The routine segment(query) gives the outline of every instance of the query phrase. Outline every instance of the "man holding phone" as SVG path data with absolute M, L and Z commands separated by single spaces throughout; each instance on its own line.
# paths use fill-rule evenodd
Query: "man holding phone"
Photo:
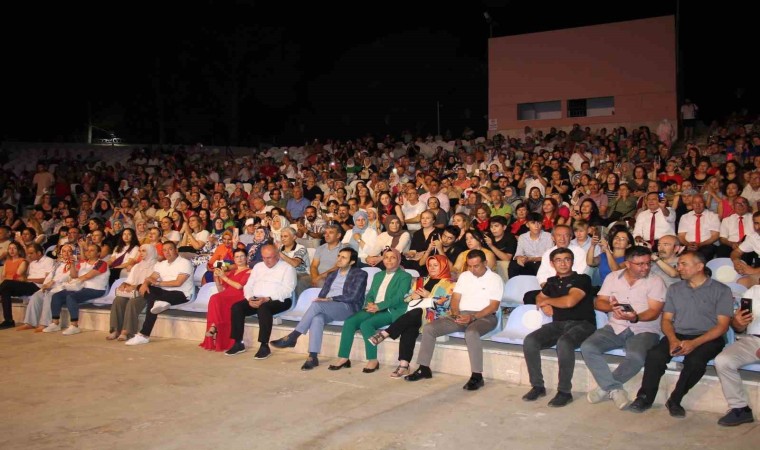
M 737 337 L 737 341 L 721 352 L 715 360 L 716 371 L 720 380 L 724 395 L 731 410 L 719 420 L 718 424 L 724 426 L 735 426 L 754 421 L 747 394 L 743 389 L 741 377 L 738 371 L 742 366 L 760 361 L 760 322 L 753 313 L 753 302 L 760 294 L 760 286 L 755 286 L 746 291 L 741 299 L 740 306 L 732 318 L 731 325 L 737 333 L 745 333 Z
M 653 263 L 650 250 L 641 246 L 633 246 L 626 250 L 625 259 L 628 268 L 610 273 L 605 279 L 594 303 L 596 309 L 611 315 L 609 322 L 606 326 L 598 330 L 581 344 L 581 351 L 587 366 L 596 380 L 598 387 L 588 393 L 587 398 L 590 403 L 599 403 L 611 398 L 618 409 L 624 409 L 631 403 L 623 385 L 637 374 L 643 366 L 648 350 L 659 342 L 660 316 L 664 305 L 666 288 L 663 280 L 650 271 Z M 624 360 L 612 373 L 603 354 L 616 348 L 624 348 L 626 353 Z
M 664 337 L 647 354 L 642 384 L 634 401 L 629 408 L 632 412 L 641 413 L 652 407 L 656 396 L 660 380 L 672 358 L 678 356 L 684 356 L 683 367 L 676 385 L 665 405 L 672 417 L 684 418 L 686 413 L 680 403 L 689 390 L 699 382 L 706 370 L 707 363 L 718 355 L 726 344 L 723 337 L 727 330 L 733 313 L 733 298 L 731 290 L 725 285 L 710 278 L 705 272 L 706 259 L 700 252 L 688 251 L 679 257 L 678 270 L 682 280 L 670 286 L 667 291 L 661 326 Z

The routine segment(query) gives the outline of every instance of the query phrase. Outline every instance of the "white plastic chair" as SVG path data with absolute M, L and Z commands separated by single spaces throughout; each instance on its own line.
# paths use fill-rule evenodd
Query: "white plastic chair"
M 314 256 L 316 252 L 316 248 L 308 248 L 307 246 L 307 253 L 309 257 L 309 261 L 313 261 L 314 260 Z
M 252 189 L 252 184 L 250 183 L 243 183 L 243 188 L 246 193 L 250 194 L 250 193 Z
M 119 286 L 126 281 L 126 278 L 118 278 L 113 284 L 110 288 L 108 292 L 105 296 L 97 298 L 91 301 L 92 305 L 102 306 L 111 305 L 116 297 L 116 291 Z
M 300 295 L 294 308 L 278 317 L 284 320 L 296 322 L 300 321 L 303 316 L 318 295 L 321 289 L 319 288 L 310 288 L 303 291 Z
M 707 262 L 706 266 L 710 269 L 712 273 L 711 277 L 716 280 L 727 284 L 729 283 L 733 283 L 741 276 L 734 270 L 734 265 L 730 258 L 717 258 Z
M 201 287 L 195 296 L 195 300 L 193 302 L 192 297 L 190 302 L 181 304 L 171 308 L 177 310 L 202 313 L 208 313 L 208 304 L 211 296 L 219 292 L 216 283 L 208 283 Z
M 525 337 L 543 325 L 552 322 L 552 318 L 546 315 L 534 305 L 520 305 L 513 310 L 509 316 L 504 330 L 491 336 L 490 340 L 504 343 L 522 345 Z
M 412 276 L 412 278 L 419 278 L 420 276 L 419 272 L 417 270 L 411 269 L 406 269 L 404 270 Z
M 535 276 L 527 275 L 521 275 L 509 279 L 505 285 L 502 300 L 502 306 L 510 306 L 523 305 L 523 300 L 526 293 L 532 291 L 541 289 L 537 279 Z
M 367 286 L 366 287 L 365 293 L 369 291 L 371 287 L 374 276 L 381 271 L 379 268 L 375 267 L 363 267 L 362 270 L 366 271 L 368 274 Z

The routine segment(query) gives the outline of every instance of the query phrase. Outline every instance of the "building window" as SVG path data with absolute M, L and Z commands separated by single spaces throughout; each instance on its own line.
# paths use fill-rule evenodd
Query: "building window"
M 518 120 L 534 120 L 557 119 L 562 117 L 561 106 L 561 101 L 558 100 L 552 101 L 528 103 L 517 104 L 517 116 Z
M 567 105 L 568 117 L 589 117 L 610 116 L 614 115 L 614 97 L 596 97 L 598 98 L 576 99 L 571 99 L 567 101 Z

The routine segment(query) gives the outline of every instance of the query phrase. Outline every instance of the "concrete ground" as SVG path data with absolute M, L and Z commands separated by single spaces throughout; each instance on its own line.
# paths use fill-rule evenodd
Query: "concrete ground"
M 640 415 L 615 410 L 611 402 L 591 406 L 580 393 L 566 409 L 547 408 L 548 397 L 530 405 L 520 400 L 526 389 L 487 379 L 485 388 L 473 393 L 461 390 L 466 378 L 439 374 L 432 379 L 413 383 L 388 378 L 391 367 L 384 366 L 374 374 L 361 374 L 362 362 L 354 360 L 354 368 L 328 372 L 326 359 L 312 372 L 301 372 L 302 355 L 281 352 L 264 361 L 254 361 L 252 351 L 233 357 L 205 351 L 187 340 L 157 339 L 148 345 L 133 347 L 104 340 L 106 333 L 89 331 L 71 337 L 9 330 L 0 332 L 0 359 L 5 380 L 0 387 L 0 432 L 3 448 L 65 449 L 260 449 L 391 449 L 422 448 L 461 449 L 531 448 L 638 449 L 756 448 L 760 429 L 755 423 L 728 430 L 716 425 L 718 414 L 689 412 L 685 420 L 672 419 L 661 406 Z

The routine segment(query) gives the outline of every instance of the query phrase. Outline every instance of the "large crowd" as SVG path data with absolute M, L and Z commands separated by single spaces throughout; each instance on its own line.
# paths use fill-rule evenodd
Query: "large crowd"
M 472 375 L 463 388 L 474 391 L 484 386 L 481 338 L 498 327 L 505 282 L 518 277 L 534 277 L 539 288 L 526 293 L 523 301 L 543 324 L 524 338 L 523 347 L 532 388 L 522 399 L 533 402 L 546 394 L 539 351 L 556 346 L 559 363 L 558 392 L 548 405 L 560 407 L 570 403 L 575 352 L 579 348 L 599 387 L 586 395 L 592 404 L 611 399 L 618 408 L 642 413 L 652 405 L 661 378 L 672 358 L 683 359 L 683 369 L 666 405 L 671 416 L 684 417 L 681 401 L 713 359 L 731 410 L 718 422 L 725 426 L 754 421 L 738 369 L 760 359 L 760 323 L 752 314 L 753 299 L 760 296 L 760 131 L 745 121 L 730 121 L 712 129 L 706 141 L 686 141 L 683 153 L 673 153 L 673 129 L 614 129 L 524 130 L 521 136 L 443 140 L 403 133 L 400 139 L 365 137 L 351 141 L 318 141 L 299 147 L 268 149 L 237 157 L 198 145 L 171 149 L 135 149 L 127 160 L 108 166 L 94 155 L 73 158 L 61 149 L 45 150 L 34 173 L 5 170 L 0 227 L 1 292 L 4 320 L 0 327 L 77 335 L 80 304 L 102 297 L 115 285 L 109 340 L 134 345 L 148 344 L 159 313 L 195 299 L 195 273 L 203 273 L 200 285 L 213 284 L 216 292 L 209 299 L 203 348 L 235 356 L 247 350 L 243 340 L 245 317 L 256 314 L 259 324 L 257 359 L 267 359 L 275 348 L 294 347 L 300 336 L 309 333 L 309 352 L 302 370 L 316 369 L 325 324 L 342 323 L 340 350 L 329 370 L 347 368 L 356 330 L 362 334 L 367 362 L 362 372 L 378 371 L 377 346 L 386 339 L 399 339 L 399 364 L 389 375 L 412 382 L 434 376 L 430 367 L 437 336 L 460 332 L 466 340 Z M 273 320 L 307 295 L 312 302 L 293 332 L 270 342 Z M 729 258 L 743 302 L 736 308 L 733 291 L 705 266 L 716 257 Z M 13 322 L 11 298 L 29 297 L 23 325 Z M 643 384 L 632 400 L 622 386 L 644 367 Z M 625 349 L 624 360 L 611 372 L 603 354 L 613 349 Z M 597 329 L 596 311 L 608 315 L 608 324 Z M 730 327 L 741 337 L 727 346 L 725 336 Z M 415 370 L 411 367 L 416 340 L 422 336 Z M 61 329 L 62 307 L 71 315 L 68 327 Z

